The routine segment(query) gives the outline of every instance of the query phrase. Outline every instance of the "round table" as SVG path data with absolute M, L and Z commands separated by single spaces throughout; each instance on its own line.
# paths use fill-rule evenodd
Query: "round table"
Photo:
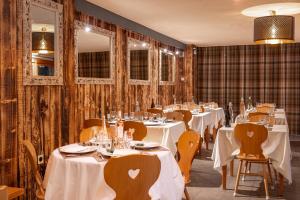
M 44 181 L 44 184 L 46 188 L 45 200 L 52 200 L 112 200 L 115 196 L 115 192 L 106 183 L 104 179 L 104 167 L 107 161 L 97 161 L 93 156 L 88 156 L 66 157 L 62 156 L 58 149 L 57 149 L 52 152 L 48 163 Z M 156 154 L 161 162 L 161 171 L 158 179 L 150 189 L 149 194 L 152 199 L 171 200 L 182 199 L 184 188 L 184 181 L 177 163 L 170 151 L 163 150 L 143 151 L 148 154 Z M 122 149 L 124 150 L 116 150 L 118 155 L 128 155 L 134 153 L 142 153 L 139 151 Z

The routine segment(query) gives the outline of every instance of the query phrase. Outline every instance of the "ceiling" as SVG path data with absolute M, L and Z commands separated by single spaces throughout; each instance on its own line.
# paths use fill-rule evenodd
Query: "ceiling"
M 200 46 L 235 45 L 250 44 L 254 44 L 253 39 L 253 18 L 242 15 L 241 11 L 249 7 L 268 3 L 289 2 L 299 2 L 299 0 L 283 1 L 285 0 L 185 0 L 187 1 L 179 0 L 86 0 L 126 18 L 187 44 L 194 44 Z M 296 21 L 295 40 L 300 43 L 300 14 L 294 15 Z

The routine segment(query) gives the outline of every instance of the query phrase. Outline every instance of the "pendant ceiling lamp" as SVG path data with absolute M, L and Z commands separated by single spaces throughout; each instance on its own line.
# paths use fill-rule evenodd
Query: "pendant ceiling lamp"
M 32 32 L 32 51 L 33 53 L 42 54 L 46 54 L 53 53 L 54 51 L 54 33 L 48 32 L 47 32 L 46 28 L 42 28 L 41 32 Z
M 271 11 L 270 10 L 271 14 L 270 16 L 266 16 L 255 18 L 254 23 L 254 39 L 255 43 L 260 44 L 274 44 L 293 43 L 294 41 L 295 24 L 295 20 L 293 16 L 281 15 L 276 15 L 276 11 Z

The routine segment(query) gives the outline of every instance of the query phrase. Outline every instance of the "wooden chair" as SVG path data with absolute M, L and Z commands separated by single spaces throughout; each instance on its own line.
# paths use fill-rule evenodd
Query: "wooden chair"
M 241 145 L 239 155 L 235 157 L 240 160 L 234 193 L 235 197 L 239 186 L 240 175 L 261 176 L 264 178 L 264 184 L 266 196 L 266 199 L 269 199 L 268 183 L 268 172 L 269 173 L 271 181 L 272 182 L 271 174 L 270 169 L 270 164 L 268 159 L 264 157 L 263 152 L 261 146 L 263 142 L 267 139 L 268 135 L 268 131 L 263 125 L 259 125 L 250 123 L 243 124 L 237 124 L 234 130 L 234 134 L 235 138 L 239 141 Z M 247 163 L 256 163 L 261 164 L 263 172 L 262 174 L 256 173 L 246 172 L 247 167 Z M 246 162 L 245 171 L 244 173 L 241 172 L 242 170 L 244 160 Z M 266 166 L 268 167 L 266 171 Z
M 43 181 L 41 176 L 38 170 L 37 163 L 37 155 L 34 147 L 32 143 L 28 140 L 24 140 L 23 143 L 25 150 L 27 154 L 28 158 L 30 162 L 32 172 L 34 176 L 35 180 L 37 184 L 37 188 L 38 188 L 36 192 L 36 196 L 38 200 L 43 200 L 45 195 L 45 189 L 43 186 Z
M 98 132 L 103 128 L 99 126 L 93 126 L 91 127 L 82 129 L 80 133 L 80 142 L 87 142 L 92 139 L 95 135 L 96 133 L 100 133 Z
M 179 112 L 166 112 L 168 113 L 164 113 L 164 116 L 168 119 L 174 120 L 177 121 L 183 121 L 183 114 Z
M 20 197 L 24 195 L 24 189 L 22 188 L 12 187 L 8 187 L 4 185 L 0 185 L 0 199 L 3 200 L 10 200 Z
M 204 106 L 200 106 L 199 112 L 200 111 L 201 113 L 205 112 L 205 110 Z
M 190 181 L 190 171 L 193 160 L 198 150 L 200 149 L 201 145 L 201 138 L 199 134 L 197 132 L 193 131 L 185 131 L 180 137 L 178 141 L 177 147 L 179 156 L 179 159 L 178 164 L 184 177 L 185 183 L 187 185 Z M 187 200 L 191 199 L 190 198 L 187 190 L 185 186 L 184 192 Z
M 106 182 L 116 193 L 116 200 L 125 200 L 129 199 L 150 200 L 151 198 L 148 193 L 151 186 L 155 183 L 158 178 L 160 174 L 161 165 L 160 161 L 156 155 L 141 155 L 131 155 L 115 158 L 110 158 L 104 168 L 104 177 Z
M 259 105 L 261 106 L 257 106 L 256 109 L 257 112 L 266 113 L 268 114 L 272 112 L 273 109 L 274 111 L 274 107 L 266 106 L 265 106 Z
M 143 140 L 146 137 L 147 133 L 147 129 L 143 122 L 133 121 L 125 121 L 124 124 L 124 131 L 128 131 L 129 129 L 133 129 L 135 130 L 133 134 L 133 140 L 137 140 L 139 141 Z
M 275 108 L 275 104 L 273 103 L 263 103 L 257 106 L 266 106 Z
M 189 122 L 192 118 L 192 113 L 188 110 L 176 110 L 176 112 L 181 112 L 183 115 L 183 120 L 186 126 L 186 129 L 189 130 L 190 128 L 188 124 Z
M 162 109 L 154 108 L 149 108 L 151 109 L 147 109 L 147 112 L 154 114 L 158 114 L 163 115 L 163 113 Z
M 265 119 L 268 120 L 268 116 L 270 116 L 266 113 L 262 112 L 252 112 L 248 114 L 248 120 L 251 122 L 258 122 Z
M 102 121 L 102 119 L 98 118 L 91 118 L 84 121 L 84 123 L 83 128 L 85 129 L 96 126 L 102 127 L 103 126 Z M 109 128 L 109 126 L 110 126 L 108 122 L 106 122 L 106 127 Z

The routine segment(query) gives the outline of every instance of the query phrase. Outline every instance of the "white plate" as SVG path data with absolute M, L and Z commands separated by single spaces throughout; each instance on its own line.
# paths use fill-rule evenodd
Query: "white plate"
M 148 121 L 144 121 L 144 125 L 147 126 L 158 126 L 162 124 L 161 122 L 154 122 Z
M 75 144 L 71 144 L 71 145 L 64 146 L 59 148 L 59 151 L 63 153 L 78 154 L 80 154 L 89 153 L 94 151 L 98 148 L 94 146 L 81 146 L 76 144 L 75 146 Z
M 151 142 L 139 141 L 132 141 L 130 144 L 130 146 L 136 149 L 149 149 L 156 148 L 160 146 L 161 145 L 155 142 Z

